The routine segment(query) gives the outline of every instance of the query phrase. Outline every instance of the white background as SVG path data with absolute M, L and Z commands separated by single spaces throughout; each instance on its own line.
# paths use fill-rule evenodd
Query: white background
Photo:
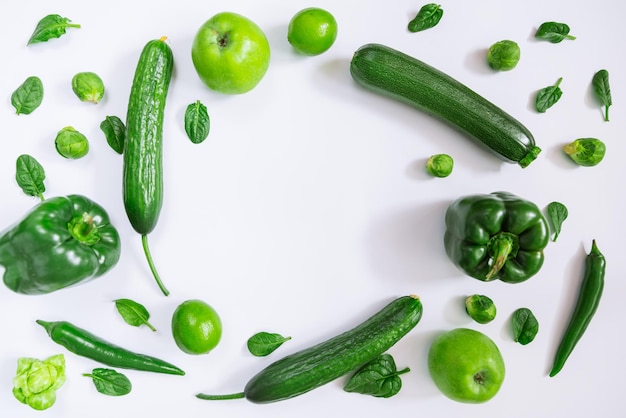
M 614 418 L 622 409 L 623 348 L 626 339 L 622 324 L 625 262 L 623 236 L 626 81 L 624 5 L 616 0 L 506 2 L 495 0 L 441 2 L 445 16 L 436 28 L 412 34 L 405 27 L 423 3 L 412 1 L 181 1 L 38 1 L 2 2 L 3 71 L 0 83 L 2 139 L 0 157 L 0 230 L 10 226 L 38 202 L 24 195 L 14 181 L 15 159 L 24 152 L 32 155 L 46 168 L 46 197 L 81 193 L 104 205 L 120 232 L 123 248 L 120 262 L 109 274 L 93 282 L 41 296 L 17 295 L 1 285 L 0 404 L 3 417 L 62 417 L 157 416 L 288 417 L 425 415 L 431 417 L 548 417 L 593 414 Z M 273 360 L 351 328 L 397 296 L 411 293 L 421 295 L 425 315 L 414 331 L 390 350 L 399 367 L 410 367 L 400 394 L 387 400 L 343 392 L 344 378 L 289 401 L 259 406 L 244 400 L 213 402 L 196 400 L 194 394 L 240 392 L 249 378 Z M 448 127 L 406 106 L 362 90 L 349 77 L 349 61 L 356 48 L 371 42 L 383 43 L 415 56 L 457 78 L 519 119 L 533 132 L 543 152 L 527 169 L 502 162 Z M 442 245 L 445 207 L 462 195 L 505 190 L 535 202 L 542 209 L 555 199 L 570 209 L 558 241 L 547 246 L 545 264 L 537 275 L 523 284 L 484 283 L 465 276 L 448 260 Z M 140 239 L 128 223 L 121 200 L 122 160 L 107 144 L 98 126 L 107 114 L 125 117 L 130 85 L 139 54 L 146 41 L 167 35 L 175 56 L 175 70 L 168 98 L 164 128 L 165 195 L 161 218 L 150 239 L 154 259 L 171 296 L 164 297 L 155 284 L 142 253 Z M 207 90 L 196 75 L 190 59 L 191 41 L 198 27 L 215 13 L 227 10 L 242 13 L 265 30 L 273 50 L 269 71 L 257 88 L 243 96 L 225 96 Z M 484 405 L 466 405 L 446 399 L 431 382 L 426 365 L 427 350 L 435 335 L 456 327 L 470 327 L 486 333 L 501 347 L 508 373 L 499 395 Z M 133 383 L 133 392 L 119 399 L 99 394 L 84 374 L 99 364 L 72 354 L 51 341 L 35 320 L 68 320 L 122 346 L 168 360 L 188 372 L 182 377 L 123 370 Z M 547 377 L 558 341 L 569 317 L 592 238 L 608 260 L 605 292 L 596 316 L 562 372 L 554 378 Z M 67 380 L 52 408 L 40 413 L 16 401 L 10 391 L 18 357 L 44 358 L 57 352 L 66 354 Z M 190 356 L 176 348 L 168 326 L 176 305 L 191 297 L 205 300 L 221 314 L 224 332 L 220 345 L 208 355 Z M 299 9 L 314 5 L 329 9 L 340 23 L 336 44 L 323 56 L 296 56 L 286 39 L 288 21 Z M 591 168 L 577 167 L 560 149 L 578 137 L 600 137 L 608 147 L 602 164 Z M 40 76 L 46 89 L 42 106 L 30 115 L 16 115 L 10 103 L 11 92 L 30 75 Z M 39 18 L 55 12 L 83 25 L 58 39 L 27 47 L 26 43 Z M 183 130 L 184 107 L 199 98 L 208 108 L 212 121 L 210 137 L 202 144 L 191 144 Z M 505 38 L 519 42 L 522 58 L 515 70 L 498 74 L 487 67 L 484 56 L 489 45 Z M 81 160 L 64 160 L 54 149 L 55 132 L 70 124 L 90 138 L 91 152 Z M 106 97 L 98 106 L 80 102 L 71 91 L 70 78 L 78 71 L 95 71 L 106 82 Z M 541 323 L 536 340 L 525 347 L 511 341 L 510 314 L 521 306 L 532 308 Z M 117 314 L 112 300 L 129 297 L 147 306 L 158 332 L 127 326 Z M 498 317 L 489 325 L 474 324 L 463 311 L 463 297 L 473 293 L 487 294 L 497 303 Z M 293 337 L 269 358 L 255 358 L 246 351 L 246 338 L 263 329 Z M 590 89 L 593 73 L 602 68 L 609 70 L 614 103 L 610 122 L 605 122 Z M 567 22 L 577 39 L 556 44 L 533 39 L 537 25 L 548 20 Z M 562 76 L 563 99 L 542 115 L 532 110 L 536 90 L 554 83 Z M 430 178 L 423 169 L 429 155 L 443 152 L 454 156 L 456 165 L 450 178 Z

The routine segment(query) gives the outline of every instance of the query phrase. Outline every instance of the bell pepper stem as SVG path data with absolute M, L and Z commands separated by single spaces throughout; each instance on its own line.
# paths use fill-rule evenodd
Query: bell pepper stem
M 513 249 L 513 240 L 507 235 L 500 234 L 493 238 L 490 248 L 494 262 L 486 276 L 486 281 L 492 280 L 502 268 L 506 262 Z
M 156 268 L 152 258 L 148 243 L 148 238 L 147 234 L 141 235 L 143 248 L 149 267 L 160 289 L 165 296 L 169 296 L 169 292 L 164 285 Z

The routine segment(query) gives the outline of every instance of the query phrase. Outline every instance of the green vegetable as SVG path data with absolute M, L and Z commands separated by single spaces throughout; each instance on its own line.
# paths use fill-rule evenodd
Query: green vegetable
M 442 178 L 449 176 L 453 171 L 454 161 L 452 157 L 446 154 L 436 154 L 429 157 L 426 163 L 426 168 L 427 172 L 433 176 L 437 177 Z
M 73 76 L 71 86 L 72 84 L 72 89 L 76 96 L 82 101 L 88 101 L 96 104 L 100 102 L 104 96 L 105 88 L 103 81 L 96 73 L 90 72 L 79 72 Z
M 410 371 L 408 367 L 398 371 L 394 360 L 392 356 L 388 354 L 381 354 L 380 356 L 360 367 L 350 378 L 344 387 L 344 391 L 370 395 L 376 397 L 388 398 L 394 396 L 400 391 L 402 384 L 401 375 Z
M 18 185 L 26 195 L 30 196 L 37 197 L 42 201 L 44 200 L 43 194 L 46 190 L 44 182 L 45 178 L 45 171 L 39 162 L 33 157 L 27 154 L 21 154 L 16 161 L 16 181 Z
M 488 50 L 487 55 L 487 60 L 491 68 L 498 71 L 509 71 L 515 68 L 520 60 L 521 52 L 519 45 L 515 42 L 511 40 L 502 40 L 491 45 Z
M 16 224 L 0 234 L 0 263 L 5 269 L 3 279 L 6 286 L 17 293 L 26 294 L 45 294 L 94 279 L 103 275 L 115 266 L 120 256 L 120 238 L 116 228 L 112 225 L 104 208 L 86 197 L 79 195 L 71 195 L 66 197 L 56 197 L 47 199 L 39 203 Z
M 195 103 L 189 104 L 186 109 L 184 121 L 185 130 L 188 137 L 192 143 L 197 144 L 203 142 L 208 137 L 210 128 L 210 118 L 208 114 L 206 106 L 202 104 L 198 99 Z
M 557 81 L 555 85 L 546 87 L 539 90 L 536 96 L 535 101 L 535 107 L 538 112 L 543 113 L 552 106 L 559 101 L 562 95 L 562 91 L 560 85 L 563 79 L 561 76 Z
M 533 136 L 523 125 L 490 102 L 467 87 L 438 70 L 414 58 L 386 46 L 375 44 L 361 46 L 355 53 L 350 64 L 351 75 L 358 84 L 376 93 L 399 100 L 452 125 L 507 162 L 517 163 L 522 167 L 528 166 L 537 156 L 541 150 L 535 144 Z
M 106 116 L 104 120 L 101 122 L 100 127 L 104 134 L 107 142 L 112 149 L 119 154 L 123 154 L 126 132 L 126 128 L 122 120 L 116 116 Z
M 539 323 L 532 311 L 527 308 L 519 308 L 512 314 L 512 324 L 514 341 L 524 345 L 526 345 L 533 341 L 539 330 Z
M 80 24 L 71 23 L 70 19 L 57 14 L 49 14 L 41 19 L 38 23 L 34 31 L 28 41 L 27 45 L 43 42 L 46 42 L 51 39 L 55 38 L 59 38 L 66 33 L 67 28 L 81 28 Z
M 606 146 L 601 140 L 594 138 L 579 138 L 568 144 L 563 147 L 564 152 L 576 163 L 581 166 L 594 166 L 600 163 L 604 158 L 606 151 Z
M 169 294 L 160 277 L 153 262 L 148 243 L 148 234 L 156 227 L 163 202 L 162 141 L 164 111 L 174 63 L 173 52 L 163 38 L 149 41 L 143 48 L 139 58 L 131 88 L 126 119 L 127 135 L 124 143 L 123 160 L 123 198 L 125 210 L 133 229 L 141 235 L 143 250 L 152 273 L 160 289 L 165 296 Z
M 61 129 L 57 134 L 55 140 L 55 146 L 59 154 L 65 158 L 72 159 L 79 159 L 85 156 L 89 150 L 89 143 L 87 138 L 80 132 L 70 126 L 68 126 Z
M 408 30 L 411 32 L 417 32 L 432 28 L 439 23 L 443 15 L 443 10 L 440 4 L 430 3 L 422 6 L 413 19 L 408 23 Z
M 113 367 L 143 371 L 176 375 L 185 375 L 184 371 L 173 365 L 160 359 L 150 356 L 133 352 L 105 340 L 85 330 L 65 321 L 49 322 L 37 319 L 36 323 L 42 326 L 54 342 L 61 345 L 74 354 L 91 359 L 100 363 Z
M 62 353 L 49 357 L 44 360 L 23 357 L 18 359 L 16 375 L 13 379 L 13 394 L 18 401 L 27 405 L 36 410 L 44 410 L 53 406 L 56 400 L 56 392 L 65 382 L 66 378 L 65 371 L 65 359 Z
M 484 295 L 475 294 L 467 297 L 465 300 L 465 309 L 467 313 L 472 319 L 481 324 L 485 324 L 490 322 L 496 317 L 497 309 L 492 299 Z
M 604 281 L 606 266 L 606 260 L 603 254 L 599 250 L 594 239 L 591 249 L 585 260 L 585 269 L 578 296 L 571 317 L 555 355 L 553 367 L 549 375 L 552 377 L 559 373 L 562 368 L 586 330 L 596 312 L 600 302 L 604 286 Z
M 422 315 L 422 305 L 418 296 L 404 296 L 394 300 L 368 319 L 352 329 L 340 334 L 325 341 L 287 356 L 269 365 L 254 376 L 246 385 L 243 392 L 225 395 L 197 394 L 197 398 L 211 400 L 244 398 L 255 403 L 270 403 L 295 397 L 310 391 L 334 380 L 373 360 L 385 352 L 416 326 Z
M 83 376 L 91 378 L 98 392 L 110 396 L 122 396 L 130 393 L 132 389 L 132 385 L 129 379 L 123 374 L 112 369 L 102 368 L 94 368 L 91 373 L 84 373 Z
M 41 105 L 44 95 L 44 89 L 43 84 L 40 78 L 36 76 L 30 76 L 11 94 L 11 103 L 16 110 L 16 114 L 30 114 Z
M 609 74 L 607 70 L 602 69 L 595 73 L 592 79 L 592 86 L 595 94 L 605 108 L 604 115 L 604 120 L 609 122 L 609 108 L 612 104 L 611 91 L 609 81 Z
M 545 22 L 540 25 L 535 34 L 535 38 L 548 41 L 552 43 L 559 43 L 565 39 L 572 40 L 576 39 L 575 37 L 569 34 L 570 28 L 567 24 L 563 23 L 548 21 L 550 22 Z
M 286 337 L 276 333 L 258 332 L 249 338 L 247 342 L 247 347 L 250 353 L 256 356 L 267 356 L 273 352 L 285 342 L 291 339 L 291 337 Z
M 549 241 L 548 224 L 538 207 L 533 203 L 507 192 L 497 192 L 489 194 L 479 194 L 462 197 L 453 202 L 448 208 L 445 214 L 445 224 L 444 245 L 450 260 L 466 274 L 481 281 L 492 281 L 497 279 L 509 283 L 518 283 L 527 280 L 539 271 L 544 261 L 544 249 Z
M 548 216 L 552 229 L 554 233 L 552 241 L 556 241 L 558 236 L 560 233 L 563 222 L 567 219 L 568 215 L 568 211 L 567 207 L 563 204 L 555 201 L 548 204 L 547 208 Z
M 126 323 L 132 326 L 138 327 L 142 325 L 145 325 L 154 332 L 156 329 L 149 321 L 150 315 L 147 309 L 139 303 L 129 299 L 122 298 L 114 300 L 116 308 Z

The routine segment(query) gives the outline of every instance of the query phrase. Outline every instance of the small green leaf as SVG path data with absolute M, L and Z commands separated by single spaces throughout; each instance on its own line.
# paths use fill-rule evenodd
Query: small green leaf
M 519 308 L 512 314 L 512 322 L 514 341 L 519 343 L 525 345 L 533 341 L 539 330 L 539 323 L 531 310 L 527 308 Z
M 409 368 L 398 371 L 394 360 L 392 356 L 388 354 L 383 354 L 367 363 L 356 371 L 349 379 L 344 387 L 344 391 L 369 395 L 377 397 L 388 398 L 397 394 L 400 390 L 402 386 L 400 375 L 409 372 Z
M 594 92 L 596 96 L 600 101 L 605 108 L 604 115 L 604 120 L 609 122 L 609 108 L 612 104 L 612 99 L 610 86 L 609 81 L 609 74 L 607 70 L 603 69 L 595 73 L 592 79 L 592 84 Z
M 116 116 L 106 116 L 104 120 L 101 122 L 100 127 L 104 134 L 107 142 L 112 149 L 119 154 L 123 154 L 124 144 L 126 136 L 126 127 L 120 118 Z
M 11 94 L 11 103 L 16 110 L 16 114 L 29 114 L 39 107 L 43 100 L 44 92 L 43 84 L 40 78 L 36 76 L 30 76 Z
M 249 338 L 247 342 L 247 346 L 250 353 L 260 357 L 269 355 L 282 345 L 285 342 L 291 339 L 291 337 L 285 337 L 277 333 L 259 332 Z
M 562 91 L 560 85 L 563 79 L 562 77 L 557 80 L 555 85 L 546 87 L 540 90 L 537 94 L 535 102 L 535 106 L 537 111 L 541 113 L 544 113 L 552 106 L 559 101 L 562 95 Z
M 117 309 L 119 313 L 127 324 L 138 327 L 142 325 L 145 325 L 153 331 L 157 331 L 149 322 L 150 315 L 147 309 L 141 304 L 130 299 L 121 298 L 114 301 Z
M 43 202 L 44 198 L 42 194 L 46 191 L 44 182 L 45 178 L 45 171 L 39 162 L 33 157 L 24 153 L 18 157 L 16 161 L 16 182 L 25 194 L 29 196 L 39 197 Z
M 572 40 L 576 39 L 575 37 L 569 34 L 570 28 L 567 24 L 558 22 L 543 22 L 539 27 L 535 34 L 535 38 L 548 41 L 552 43 L 559 43 L 565 39 Z
M 123 374 L 112 369 L 102 368 L 94 368 L 91 373 L 84 373 L 83 376 L 91 378 L 98 392 L 110 396 L 122 396 L 130 393 L 132 389 L 132 385 L 129 379 Z
M 206 107 L 198 99 L 195 103 L 189 104 L 186 109 L 184 122 L 185 124 L 185 130 L 188 137 L 194 144 L 198 144 L 204 141 L 208 137 L 210 129 L 210 118 Z
M 41 19 L 38 23 L 27 44 L 28 45 L 47 41 L 54 38 L 58 38 L 65 34 L 67 28 L 80 28 L 80 24 L 72 24 L 70 19 L 56 14 L 49 14 Z
M 548 216 L 554 233 L 553 238 L 553 242 L 557 240 L 557 238 L 560 233 L 563 222 L 567 219 L 568 215 L 568 211 L 567 207 L 563 204 L 555 201 L 548 204 L 547 209 Z
M 439 4 L 432 3 L 423 5 L 414 18 L 409 22 L 408 27 L 409 32 L 417 32 L 432 28 L 437 25 L 440 21 L 443 15 L 443 10 Z

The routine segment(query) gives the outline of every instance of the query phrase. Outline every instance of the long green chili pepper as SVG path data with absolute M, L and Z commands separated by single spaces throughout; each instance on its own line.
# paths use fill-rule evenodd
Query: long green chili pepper
M 178 375 L 185 375 L 184 371 L 169 363 L 154 357 L 133 352 L 108 342 L 66 321 L 50 322 L 36 320 L 38 324 L 44 327 L 51 339 L 77 355 L 82 356 L 113 367 L 169 374 Z
M 553 377 L 561 370 L 569 356 L 587 328 L 598 307 L 601 297 L 603 291 L 606 262 L 605 258 L 598 248 L 594 239 L 591 249 L 585 260 L 585 270 L 578 297 L 569 323 L 564 334 L 555 356 L 553 367 L 549 375 Z

